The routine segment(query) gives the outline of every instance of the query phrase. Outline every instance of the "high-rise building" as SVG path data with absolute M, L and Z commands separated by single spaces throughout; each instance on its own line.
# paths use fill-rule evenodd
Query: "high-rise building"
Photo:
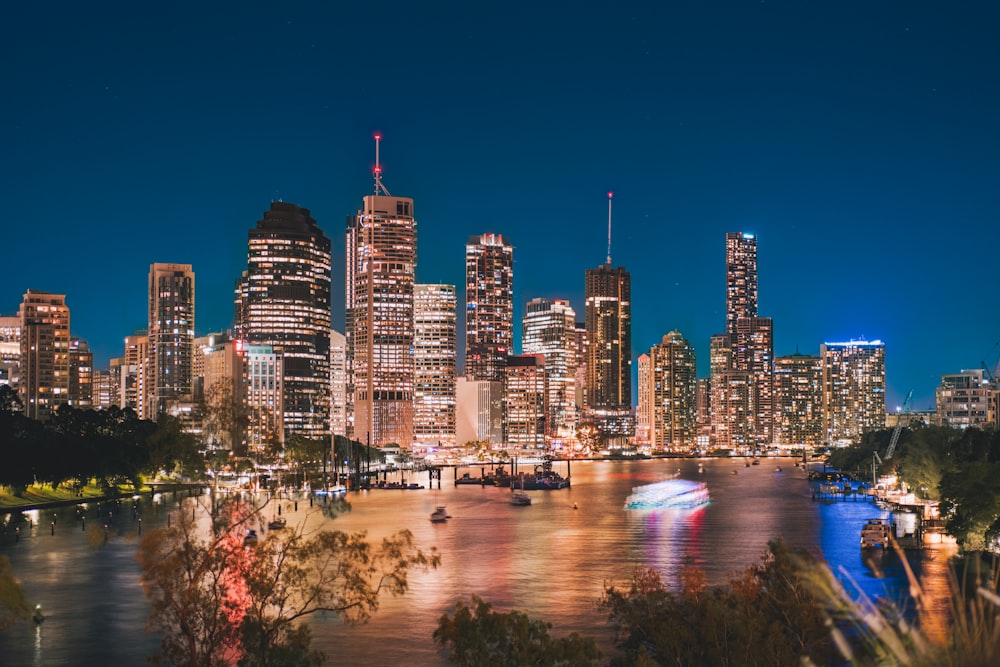
M 487 443 L 497 445 L 503 443 L 503 407 L 504 383 L 484 380 L 470 380 L 465 377 L 458 377 L 456 383 L 456 443 L 462 445 L 471 442 Z
M 737 232 L 726 233 L 726 264 L 727 268 L 726 317 L 726 332 L 736 333 L 737 320 L 743 318 L 756 318 L 758 301 L 757 268 L 757 247 L 755 235 Z
M 68 405 L 75 408 L 88 409 L 92 407 L 93 380 L 94 376 L 93 363 L 93 355 L 89 348 L 87 341 L 71 337 L 69 351 L 69 396 Z
M 504 381 L 507 356 L 513 353 L 513 247 L 501 234 L 484 234 L 470 238 L 466 248 L 466 333 L 465 376 L 471 380 Z
M 149 364 L 149 340 L 145 330 L 138 330 L 132 335 L 125 338 L 123 355 L 118 361 L 117 366 L 112 359 L 112 371 L 117 371 L 117 378 L 120 382 L 118 393 L 121 408 L 132 408 L 140 418 L 148 418 L 151 412 L 150 403 L 152 379 Z
M 846 442 L 855 441 L 867 432 L 885 428 L 885 347 L 882 341 L 852 340 L 848 342 L 830 342 L 822 344 L 820 353 L 823 369 L 823 436 L 826 443 Z
M 416 264 L 416 227 L 413 198 L 392 197 L 381 183 L 381 168 L 376 164 L 375 195 L 364 196 L 362 210 L 347 219 L 346 296 L 346 313 L 348 356 L 354 423 L 354 438 L 374 446 L 393 444 L 409 448 L 413 442 L 414 358 L 414 288 Z
M 536 298 L 527 303 L 525 314 L 522 319 L 522 352 L 527 355 L 540 355 L 544 357 L 548 391 L 547 436 L 552 443 L 560 446 L 574 439 L 577 422 L 576 401 L 576 346 L 575 313 L 567 300 Z
M 246 413 L 246 448 L 250 454 L 259 454 L 285 442 L 283 401 L 285 394 L 282 384 L 284 376 L 282 355 L 269 345 L 247 345 L 240 348 L 243 373 L 242 391 Z
M 696 447 L 697 427 L 697 369 L 694 349 L 678 331 L 671 331 L 663 337 L 661 343 L 651 348 L 649 354 L 648 385 L 646 389 L 649 395 L 647 406 L 649 413 L 645 420 L 649 423 L 650 445 L 655 450 L 677 453 L 693 451 Z
M 506 377 L 504 387 L 504 442 L 513 447 L 541 449 L 545 447 L 547 382 L 544 355 L 512 355 L 507 358 Z
M 330 341 L 331 406 L 331 434 L 335 436 L 345 436 L 354 429 L 349 429 L 349 402 L 347 389 L 349 384 L 347 353 L 347 339 L 345 334 L 332 329 Z
M 93 409 L 100 410 L 108 409 L 112 406 L 118 406 L 118 386 L 115 382 L 114 376 L 111 370 L 98 370 L 94 369 L 92 377 L 92 384 L 91 405 Z
M 296 435 L 314 439 L 330 440 L 330 390 L 329 351 L 331 324 L 331 244 L 307 209 L 286 202 L 272 202 L 270 208 L 248 233 L 248 268 L 238 283 L 237 290 L 235 337 L 249 346 L 269 346 L 282 357 L 283 429 L 285 437 Z
M 650 355 L 643 353 L 637 359 L 637 397 L 635 443 L 637 447 L 643 447 L 647 448 L 651 446 L 651 430 L 652 408 Z
M 776 357 L 774 371 L 775 443 L 784 445 L 818 446 L 823 443 L 823 416 L 822 365 L 820 357 L 796 353 L 792 355 Z
M 630 275 L 624 267 L 612 267 L 610 262 L 595 269 L 586 270 L 585 281 L 587 348 L 587 364 L 585 418 L 597 426 L 606 445 L 613 448 L 626 447 L 634 431 L 631 400 L 631 290 Z
M 943 426 L 962 428 L 974 427 L 981 428 L 990 423 L 989 407 L 991 396 L 995 389 L 993 385 L 984 375 L 984 369 L 975 369 L 963 370 L 959 373 L 942 375 L 940 384 L 936 390 L 936 413 L 939 423 Z
M 70 331 L 70 312 L 65 300 L 65 295 L 48 293 L 29 289 L 25 294 L 20 309 L 20 373 L 19 394 L 26 416 L 41 421 L 47 421 L 57 408 L 68 403 L 70 382 L 69 363 Z
M 456 375 L 457 355 L 456 289 L 454 285 L 434 284 L 416 284 L 414 294 L 414 364 L 415 368 L 414 397 L 414 442 L 420 444 L 454 446 L 456 434 Z
M 758 316 L 757 241 L 751 233 L 726 233 L 726 331 L 712 337 L 710 366 L 712 370 L 710 395 L 711 399 L 712 435 L 716 446 L 725 449 L 755 449 L 769 445 L 774 438 L 773 320 Z
M 150 267 L 148 279 L 148 328 L 152 397 L 149 414 L 143 416 L 151 419 L 165 410 L 169 401 L 185 399 L 191 401 L 193 390 L 194 324 L 195 308 L 195 276 L 190 264 L 153 263 Z

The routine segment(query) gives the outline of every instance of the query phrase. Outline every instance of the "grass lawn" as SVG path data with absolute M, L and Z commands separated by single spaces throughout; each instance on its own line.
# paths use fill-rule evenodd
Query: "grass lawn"
M 13 495 L 10 488 L 0 486 L 0 508 L 14 508 L 35 505 L 41 503 L 102 497 L 106 495 L 103 489 L 94 485 L 84 486 L 82 498 L 73 488 L 61 486 L 54 489 L 50 486 L 43 486 L 31 486 L 21 495 Z M 120 487 L 119 491 L 126 494 L 132 492 L 131 488 Z

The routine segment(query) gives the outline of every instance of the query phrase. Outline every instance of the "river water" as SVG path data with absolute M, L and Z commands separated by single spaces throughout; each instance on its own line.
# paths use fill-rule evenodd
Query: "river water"
M 764 554 L 769 538 L 780 536 L 793 545 L 820 550 L 836 572 L 840 567 L 865 595 L 905 602 L 907 586 L 901 562 L 892 553 L 877 562 L 864 562 L 858 545 L 861 527 L 867 519 L 885 514 L 864 501 L 820 502 L 813 500 L 804 472 L 788 460 L 765 459 L 760 466 L 745 467 L 738 461 L 715 459 L 702 461 L 671 460 L 572 462 L 572 488 L 555 491 L 528 491 L 534 502 L 528 508 L 509 505 L 509 490 L 453 485 L 446 472 L 441 489 L 368 491 L 348 495 L 353 510 L 330 521 L 311 513 L 307 501 L 282 503 L 290 526 L 300 522 L 348 531 L 365 531 L 376 540 L 405 527 L 412 531 L 420 548 L 437 547 L 443 561 L 438 569 L 411 574 L 410 589 L 404 597 L 385 599 L 375 617 L 365 626 L 345 626 L 333 617 L 313 618 L 313 646 L 327 653 L 328 664 L 409 665 L 448 665 L 430 638 L 439 618 L 474 593 L 501 610 L 516 609 L 553 624 L 553 635 L 575 632 L 596 637 L 606 654 L 612 652 L 606 618 L 595 604 L 607 582 L 624 582 L 635 567 L 655 567 L 670 586 L 676 586 L 679 568 L 690 562 L 704 570 L 710 584 L 722 584 Z M 0 635 L 0 665 L 36 666 L 141 665 L 158 646 L 158 638 L 143 631 L 148 614 L 135 558 L 140 516 L 143 531 L 165 523 L 167 512 L 162 504 L 150 505 L 148 495 L 135 512 L 127 500 L 119 506 L 86 507 L 83 527 L 75 507 L 43 515 L 31 513 L 34 529 L 23 528 L 18 540 L 10 530 L 0 538 L 0 554 L 8 555 L 30 601 L 40 603 L 47 618 L 39 630 L 24 622 Z M 622 508 L 633 487 L 663 480 L 679 470 L 682 478 L 707 482 L 712 502 L 695 510 L 628 511 Z M 926 605 L 933 611 L 947 609 L 947 553 L 928 549 L 908 557 L 931 598 Z M 445 505 L 453 518 L 445 523 L 430 523 L 429 516 L 437 505 Z M 937 614 L 924 622 L 930 632 L 944 632 Z M 177 513 L 179 501 L 162 499 Z M 427 485 L 426 472 L 412 480 Z M 555 469 L 566 475 L 565 463 Z

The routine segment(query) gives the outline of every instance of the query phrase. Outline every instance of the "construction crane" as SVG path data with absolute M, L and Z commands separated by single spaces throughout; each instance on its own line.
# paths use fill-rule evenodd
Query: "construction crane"
M 906 396 L 898 412 L 898 420 L 894 430 L 884 458 L 886 460 L 891 459 L 897 445 L 903 423 L 903 413 L 907 411 L 907 406 L 911 399 L 913 391 L 911 389 Z

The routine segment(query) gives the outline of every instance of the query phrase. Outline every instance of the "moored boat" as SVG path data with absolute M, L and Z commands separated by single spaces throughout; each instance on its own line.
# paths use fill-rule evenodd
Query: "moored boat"
M 885 549 L 889 547 L 892 530 L 892 526 L 889 519 L 877 518 L 868 520 L 862 528 L 861 533 L 860 544 L 862 549 L 880 548 Z
M 531 497 L 523 491 L 518 490 L 514 490 L 511 495 L 510 502 L 511 505 L 520 506 L 526 506 L 531 505 Z
M 278 530 L 283 529 L 287 526 L 287 521 L 284 517 L 279 517 L 272 520 L 268 523 L 268 528 L 271 530 Z
M 430 520 L 433 522 L 438 523 L 444 522 L 451 518 L 451 515 L 447 514 L 445 506 L 438 506 L 430 516 Z

